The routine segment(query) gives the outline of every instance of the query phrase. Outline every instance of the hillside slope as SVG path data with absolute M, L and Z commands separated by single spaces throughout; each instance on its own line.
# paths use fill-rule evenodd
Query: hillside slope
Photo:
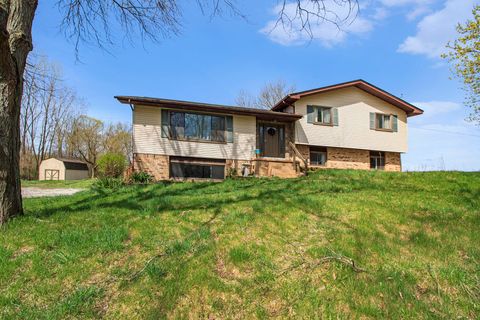
M 256 318 L 353 318 L 479 318 L 480 312 L 480 173 L 437 172 L 429 173 L 394 173 L 327 170 L 293 180 L 265 179 L 229 180 L 223 183 L 181 183 L 126 187 L 115 192 L 87 191 L 74 196 L 49 199 L 29 199 L 25 201 L 26 215 L 10 222 L 0 233 L 0 318 L 187 318 L 233 319 Z

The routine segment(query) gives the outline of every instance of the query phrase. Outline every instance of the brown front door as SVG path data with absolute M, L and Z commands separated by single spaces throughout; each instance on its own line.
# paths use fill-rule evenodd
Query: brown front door
M 283 125 L 271 124 L 261 124 L 259 127 L 259 132 L 260 146 L 261 156 L 266 157 L 285 157 L 285 139 L 284 134 L 285 130 Z

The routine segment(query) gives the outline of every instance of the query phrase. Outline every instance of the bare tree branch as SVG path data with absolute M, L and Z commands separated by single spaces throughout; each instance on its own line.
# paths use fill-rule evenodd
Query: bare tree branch
M 66 37 L 74 43 L 78 59 L 79 48 L 82 43 L 92 43 L 105 50 L 116 41 L 113 35 L 121 34 L 131 41 L 133 35 L 139 34 L 141 39 L 156 41 L 180 34 L 181 26 L 182 11 L 177 0 L 58 0 L 57 5 L 63 16 L 61 27 Z M 201 11 L 204 15 L 207 10 L 211 11 L 211 17 L 222 15 L 228 12 L 236 16 L 245 17 L 237 8 L 233 0 L 195 0 Z
M 311 39 L 315 38 L 314 28 L 324 23 L 331 24 L 335 26 L 340 32 L 344 26 L 352 24 L 359 12 L 359 0 L 280 0 L 277 9 L 277 19 L 273 27 L 270 32 L 281 26 L 285 32 L 296 32 L 305 33 Z
M 287 85 L 286 81 L 278 80 L 275 82 L 266 83 L 257 95 L 253 95 L 248 92 L 244 90 L 240 91 L 236 99 L 235 98 L 235 103 L 240 106 L 247 107 L 262 109 L 271 109 L 279 101 L 286 96 L 286 95 L 295 91 L 295 86 L 291 85 Z

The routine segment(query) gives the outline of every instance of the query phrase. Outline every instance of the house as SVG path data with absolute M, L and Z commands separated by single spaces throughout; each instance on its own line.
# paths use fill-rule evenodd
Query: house
M 253 173 L 258 176 L 295 177 L 308 168 L 328 168 L 371 169 L 393 171 L 401 171 L 401 154 L 407 152 L 407 118 L 424 113 L 421 109 L 363 80 L 354 81 L 288 94 L 270 110 L 265 110 L 164 99 L 129 96 L 115 96 L 122 103 L 130 105 L 133 113 L 133 135 L 134 153 L 133 170 L 150 172 L 157 180 L 176 178 L 199 178 L 222 179 L 229 174 Z
M 89 178 L 89 173 L 87 163 L 80 160 L 54 157 L 42 161 L 39 167 L 39 180 L 76 180 L 85 179 Z

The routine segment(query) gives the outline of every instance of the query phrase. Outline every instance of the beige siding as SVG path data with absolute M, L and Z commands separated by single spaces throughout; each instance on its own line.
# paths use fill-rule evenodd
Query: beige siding
M 59 170 L 59 180 L 65 180 L 65 167 L 62 161 L 60 161 L 54 158 L 50 158 L 42 161 L 39 168 L 39 180 L 45 180 L 45 170 Z
M 295 113 L 306 115 L 296 123 L 296 143 L 323 146 L 399 152 L 407 152 L 407 120 L 406 113 L 402 110 L 376 97 L 356 88 L 346 88 L 302 98 L 295 103 Z M 307 123 L 306 111 L 306 105 L 318 105 L 338 108 L 339 126 L 324 126 Z M 372 112 L 395 114 L 398 116 L 398 132 L 383 132 L 370 129 L 369 115 Z
M 256 145 L 256 121 L 255 117 L 247 116 L 233 116 L 234 138 L 234 142 L 226 144 L 203 142 L 192 142 L 171 140 L 161 137 L 161 108 L 143 106 L 135 106 L 133 116 L 134 153 L 155 154 L 198 157 L 248 160 L 253 156 Z

